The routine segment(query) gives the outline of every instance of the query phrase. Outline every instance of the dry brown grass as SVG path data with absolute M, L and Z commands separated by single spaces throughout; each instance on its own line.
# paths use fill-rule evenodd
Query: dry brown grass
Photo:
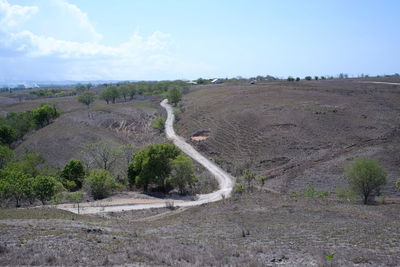
M 183 135 L 188 140 L 197 132 L 210 131 L 210 137 L 203 141 L 193 143 L 200 150 L 236 176 L 240 175 L 242 169 L 249 168 L 261 175 L 267 175 L 267 187 L 284 192 L 301 191 L 311 184 L 320 189 L 334 192 L 337 186 L 344 185 L 343 168 L 353 157 L 364 156 L 377 158 L 388 171 L 388 184 L 382 191 L 388 195 L 400 195 L 395 189 L 394 182 L 400 175 L 400 154 L 399 150 L 400 140 L 400 86 L 384 84 L 371 84 L 350 80 L 338 80 L 290 82 L 267 82 L 254 85 L 244 84 L 228 84 L 203 86 L 184 97 L 183 110 L 178 123 L 179 134 Z

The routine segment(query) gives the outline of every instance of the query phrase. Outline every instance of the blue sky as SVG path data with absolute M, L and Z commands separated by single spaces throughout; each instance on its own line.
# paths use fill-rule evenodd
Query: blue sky
M 343 72 L 351 75 L 366 74 L 391 74 L 400 71 L 400 1 L 340 1 L 300 1 L 278 0 L 274 1 L 206 0 L 191 1 L 175 0 L 98 0 L 94 1 L 72 0 L 0 0 L 0 81 L 9 80 L 96 80 L 101 79 L 132 80 L 191 79 L 202 77 L 225 77 L 267 75 L 281 76 L 334 75 Z

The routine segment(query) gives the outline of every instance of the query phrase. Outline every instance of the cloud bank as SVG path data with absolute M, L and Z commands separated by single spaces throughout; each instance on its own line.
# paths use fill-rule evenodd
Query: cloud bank
M 86 80 L 129 79 L 165 79 L 191 76 L 199 69 L 208 69 L 206 65 L 188 63 L 170 54 L 170 49 L 173 42 L 172 38 L 169 34 L 156 31 L 148 36 L 143 36 L 136 32 L 126 42 L 113 46 L 105 45 L 101 43 L 102 36 L 94 27 L 85 13 L 76 6 L 64 0 L 35 1 L 33 6 L 12 5 L 5 0 L 0 0 L 0 72 L 0 80 Z

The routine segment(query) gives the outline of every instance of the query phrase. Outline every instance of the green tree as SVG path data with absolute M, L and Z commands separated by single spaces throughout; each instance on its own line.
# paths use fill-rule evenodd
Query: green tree
M 38 175 L 41 167 L 45 161 L 44 160 L 42 156 L 38 153 L 32 152 L 28 152 L 30 153 L 25 153 L 22 158 L 22 160 L 14 162 L 10 162 L 6 167 L 6 170 L 9 170 L 20 171 L 27 175 L 31 177 L 34 177 Z
M 59 116 L 60 112 L 53 106 L 47 104 L 43 104 L 36 108 L 37 109 L 32 110 L 32 114 L 35 125 L 40 126 L 38 127 L 43 127 L 51 123 L 51 121 Z
M 82 186 L 85 175 L 85 171 L 83 163 L 81 161 L 74 159 L 70 159 L 68 163 L 66 164 L 61 172 L 61 177 L 66 181 L 63 181 L 64 186 L 68 189 L 72 191 L 78 190 L 83 187 Z
M 312 77 L 310 76 L 306 76 L 305 79 L 306 80 L 310 81 L 311 79 L 312 81 Z
M 168 177 L 171 171 L 170 161 L 176 158 L 180 153 L 178 148 L 171 144 L 157 144 L 155 145 L 150 145 L 145 149 L 135 154 L 134 155 L 133 160 L 130 164 L 128 170 L 128 180 L 131 187 L 135 185 L 144 189 L 146 192 L 149 184 L 155 184 L 162 188 L 165 191 L 167 184 L 166 178 Z
M 80 94 L 79 94 L 77 98 L 79 102 L 87 106 L 88 110 L 88 115 L 90 118 L 90 105 L 95 102 L 96 94 L 93 92 L 87 91 Z
M 107 89 L 106 89 L 102 91 L 100 95 L 100 98 L 106 101 L 107 104 L 109 104 L 109 103 L 112 99 L 112 93 Z
M 5 198 L 14 198 L 16 205 L 16 207 L 20 207 L 21 201 L 25 199 L 31 199 L 33 194 L 32 185 L 32 180 L 29 176 L 24 173 L 20 171 L 12 170 L 7 170 L 2 172 L 0 180 L 1 180 L 1 187 L 0 185 L 1 195 Z
M 10 126 L 6 125 L 0 125 L 0 145 L 10 145 L 14 140 L 15 142 L 16 133 L 14 129 Z
M 170 161 L 171 171 L 169 181 L 173 187 L 179 189 L 180 194 L 184 194 L 186 192 L 187 186 L 192 187 L 197 181 L 197 180 L 194 174 L 194 169 L 192 160 L 184 154 L 180 154 L 174 159 Z
M 32 187 L 34 195 L 41 201 L 44 206 L 45 202 L 45 201 L 49 200 L 54 196 L 55 192 L 55 188 L 56 182 L 54 178 L 49 176 L 38 176 L 33 179 L 32 183 Z
M 384 170 L 377 161 L 372 159 L 366 158 L 358 158 L 346 167 L 345 171 L 345 175 L 347 178 L 349 183 L 353 190 L 363 197 L 363 203 L 367 204 L 371 198 L 375 195 L 379 193 L 380 187 L 386 183 L 386 174 Z
M 0 145 L 0 169 L 3 169 L 7 164 L 8 163 L 12 161 L 14 157 L 14 153 L 13 150 L 12 150 L 6 146 Z
M 182 98 L 182 94 L 180 90 L 175 86 L 172 86 L 168 91 L 167 96 L 169 103 L 173 104 L 175 107 L 177 104 L 181 99 Z
M 110 92 L 112 103 L 116 103 L 116 99 L 119 98 L 121 93 L 119 88 L 116 86 L 110 86 L 107 90 L 111 91 Z
M 131 90 L 128 84 L 124 84 L 120 86 L 120 90 L 122 97 L 123 97 L 125 102 L 127 101 L 127 98 L 130 94 L 130 90 Z
M 86 180 L 87 188 L 95 200 L 100 199 L 102 199 L 108 197 L 114 190 L 118 188 L 118 186 L 116 182 L 114 177 L 111 175 L 109 171 L 105 170 L 93 170 L 89 175 Z

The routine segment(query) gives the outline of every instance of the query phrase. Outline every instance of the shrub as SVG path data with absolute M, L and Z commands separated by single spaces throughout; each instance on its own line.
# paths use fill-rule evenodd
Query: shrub
M 3 169 L 7 164 L 8 163 L 14 158 L 14 151 L 9 148 L 5 146 L 0 145 L 0 169 Z
M 290 75 L 287 79 L 287 81 L 292 82 L 296 80 L 292 77 Z
M 118 186 L 116 182 L 114 177 L 106 170 L 95 170 L 91 172 L 86 180 L 87 188 L 88 189 L 95 200 L 100 199 L 102 199 L 108 197 L 114 190 L 118 188 Z
M 296 82 L 300 81 L 300 77 L 297 77 L 296 80 Z
M 358 158 L 348 165 L 345 170 L 345 174 L 352 189 L 356 192 L 363 197 L 363 203 L 366 204 L 376 195 L 379 193 L 380 187 L 386 183 L 386 174 L 383 168 L 379 164 L 376 160 L 365 158 Z
M 242 194 L 244 191 L 244 185 L 240 183 L 236 183 L 238 184 L 235 184 L 234 189 L 234 193 L 237 194 Z
M 194 174 L 194 169 L 192 160 L 187 156 L 183 154 L 179 154 L 175 159 L 171 160 L 170 164 L 171 172 L 169 180 L 172 186 L 179 189 L 180 194 L 184 194 L 188 186 L 192 187 L 197 180 Z
M 16 134 L 14 129 L 11 127 L 7 125 L 0 125 L 0 145 L 9 145 L 14 141 L 15 141 Z
M 306 76 L 305 79 L 306 80 L 310 81 L 311 79 L 312 81 L 312 77 L 310 76 Z
M 159 130 L 160 133 L 164 131 L 165 125 L 165 119 L 166 121 L 165 117 L 158 117 L 152 121 L 152 127 L 155 129 Z
M 49 176 L 38 176 L 33 179 L 32 187 L 34 195 L 41 201 L 44 206 L 46 200 L 49 200 L 54 196 L 55 192 L 55 188 L 56 182 L 54 178 Z
M 37 109 L 32 110 L 32 114 L 35 125 L 40 126 L 38 127 L 43 127 L 49 124 L 54 119 L 58 117 L 60 113 L 55 107 L 47 104 L 43 104 L 36 108 Z
M 398 190 L 399 189 L 400 191 L 400 179 L 398 179 L 395 184 Z
M 85 175 L 85 170 L 83 165 L 81 161 L 74 159 L 70 159 L 68 163 L 66 164 L 61 172 L 61 176 L 63 179 L 63 183 L 66 188 L 71 191 L 78 190 L 82 187 L 82 185 Z
M 308 185 L 306 192 L 304 193 L 304 197 L 306 197 L 313 198 L 317 193 L 317 192 L 313 186 L 312 185 Z

